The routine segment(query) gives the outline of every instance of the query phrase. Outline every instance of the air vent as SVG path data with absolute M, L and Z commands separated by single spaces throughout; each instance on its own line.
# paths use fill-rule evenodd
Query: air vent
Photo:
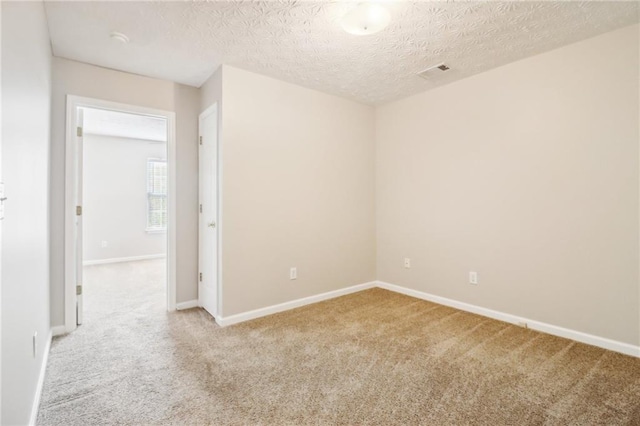
M 443 75 L 443 73 L 450 69 L 446 64 L 442 63 L 430 67 L 418 73 L 418 76 L 428 80 L 434 79 Z

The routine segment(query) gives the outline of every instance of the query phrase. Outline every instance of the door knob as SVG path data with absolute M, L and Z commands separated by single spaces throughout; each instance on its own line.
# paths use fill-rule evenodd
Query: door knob
M 208 225 L 208 227 L 214 228 L 216 227 L 216 223 L 214 222 L 210 222 Z

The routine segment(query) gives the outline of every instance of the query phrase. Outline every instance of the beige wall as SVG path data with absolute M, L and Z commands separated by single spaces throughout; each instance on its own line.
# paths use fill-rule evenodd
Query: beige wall
M 222 84 L 223 68 L 221 65 L 200 88 L 200 112 L 204 112 L 208 108 L 214 104 L 217 103 L 221 104 L 222 100 Z M 222 108 L 218 108 L 219 112 Z
M 638 208 L 639 181 L 638 26 L 632 26 L 536 56 L 421 94 L 380 107 L 376 113 L 377 167 L 377 274 L 379 280 L 500 311 L 636 345 L 640 343 Z M 469 286 L 467 273 L 471 270 L 479 272 L 479 286 Z M 412 269 L 403 269 L 403 257 L 412 258 Z
M 222 263 L 223 317 L 304 297 L 371 281 L 375 278 L 374 159 L 374 110 L 370 107 L 224 65 L 222 72 L 222 99 L 223 109 L 221 142 L 222 156 Z M 298 267 L 298 280 L 289 280 L 289 267 Z M 203 94 L 203 99 L 213 99 L 215 90 L 209 87 L 210 94 Z
M 147 232 L 147 223 L 148 203 L 147 196 L 147 160 L 152 159 L 166 159 L 167 143 L 116 136 L 89 134 L 85 132 L 83 140 L 83 261 L 94 261 L 166 254 L 167 232 Z M 85 116 L 85 128 L 88 123 Z M 101 245 L 104 240 L 106 246 Z
M 177 171 L 177 236 L 177 303 L 197 299 L 197 150 L 197 118 L 200 93 L 198 89 L 170 82 L 112 70 L 54 57 L 52 70 L 53 78 L 51 170 L 51 320 L 54 326 L 63 324 L 64 318 L 64 209 L 65 133 L 66 98 L 68 94 L 172 111 L 176 111 Z
M 178 111 L 178 302 L 197 298 L 197 114 L 218 101 L 222 155 L 222 314 L 226 316 L 372 280 L 377 279 L 493 309 L 629 343 L 640 342 L 640 295 L 638 289 L 638 60 L 637 25 L 490 71 L 374 110 L 366 106 L 228 66 L 220 67 L 200 90 L 167 82 L 54 58 L 54 98 L 52 156 L 52 317 L 54 325 L 62 323 L 62 239 L 64 164 L 64 97 L 66 93 Z M 468 270 L 478 270 L 481 284 L 474 288 L 467 283 Z M 291 266 L 298 267 L 298 280 L 287 279 Z M 402 267 L 404 256 L 412 258 L 412 269 Z
M 2 180 L 6 188 L 5 216 L 2 222 L 2 252 L 1 357 L 1 425 L 16 425 L 29 423 L 46 345 L 50 331 L 49 310 L 49 213 L 48 208 L 51 81 L 51 53 L 43 2 L 2 2 L 2 133 Z M 36 332 L 37 351 L 34 357 L 32 340 Z

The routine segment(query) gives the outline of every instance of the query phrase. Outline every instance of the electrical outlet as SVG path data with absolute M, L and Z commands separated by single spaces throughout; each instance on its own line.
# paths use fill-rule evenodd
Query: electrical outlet
M 34 332 L 33 337 L 32 343 L 33 345 L 33 357 L 36 358 L 37 356 L 37 332 Z
M 102 248 L 106 248 L 108 246 L 108 242 L 104 240 L 102 241 L 101 242 L 101 246 Z
M 411 268 L 411 259 L 409 258 L 404 258 L 404 268 L 409 269 Z
M 297 278 L 297 269 L 296 267 L 292 267 L 291 269 L 290 267 L 290 280 L 296 280 Z
M 476 285 L 478 285 L 478 273 L 474 271 L 470 271 L 469 274 L 469 284 Z

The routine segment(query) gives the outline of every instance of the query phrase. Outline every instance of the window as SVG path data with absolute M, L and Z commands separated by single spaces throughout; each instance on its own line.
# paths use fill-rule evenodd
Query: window
M 167 224 L 167 165 L 166 160 L 156 159 L 148 159 L 147 164 L 147 231 L 165 231 Z

